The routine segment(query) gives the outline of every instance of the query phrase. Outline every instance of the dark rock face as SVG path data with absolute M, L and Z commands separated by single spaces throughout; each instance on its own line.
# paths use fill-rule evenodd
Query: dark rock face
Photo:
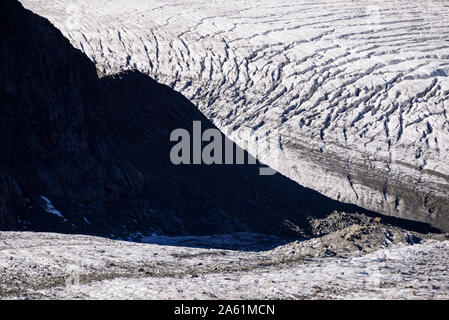
M 136 232 L 150 234 L 154 232 L 175 235 L 221 233 L 239 231 L 252 231 L 290 237 L 314 235 L 311 220 L 325 217 L 335 210 L 353 212 L 360 208 L 339 203 L 298 185 L 278 174 L 271 176 L 258 176 L 259 165 L 203 165 L 175 166 L 170 163 L 170 132 L 179 127 L 191 131 L 193 120 L 201 121 L 203 129 L 212 128 L 212 124 L 182 95 L 138 72 L 127 71 L 113 76 L 98 78 L 95 65 L 78 50 L 73 48 L 67 39 L 46 20 L 24 9 L 16 0 L 2 0 L 0 4 L 0 166 L 0 230 L 48 231 L 123 236 Z
M 74 50 L 70 44 L 48 21 L 24 10 L 17 1 L 2 1 L 0 15 L 1 24 L 0 33 L 1 40 L 0 51 L 1 70 L 0 81 L 3 85 L 0 92 L 1 101 L 0 118 L 1 137 L 0 142 L 1 153 L 0 157 L 2 181 L 0 188 L 0 225 L 11 226 L 16 225 L 16 216 L 21 216 L 26 205 L 24 197 L 36 202 L 40 194 L 57 199 L 71 199 L 75 201 L 97 202 L 100 207 L 104 201 L 112 200 L 121 189 L 130 191 L 139 187 L 134 170 L 121 162 L 120 156 L 114 153 L 107 138 L 102 98 L 101 84 L 97 77 L 95 67 L 79 50 Z M 122 173 L 114 176 L 112 172 L 118 170 Z M 106 192 L 107 187 L 116 192 Z
M 74 50 L 70 44 L 48 21 L 24 10 L 17 1 L 2 1 L 1 10 L 0 81 L 3 85 L 0 92 L 1 101 L 0 118 L 1 137 L 0 142 L 1 153 L 0 158 L 2 179 L 1 180 L 0 225 L 11 226 L 17 224 L 16 217 L 24 214 L 25 203 L 24 198 L 37 201 L 40 195 L 46 195 L 50 198 L 92 202 L 103 205 L 101 199 L 107 201 L 115 198 L 114 192 L 106 193 L 106 187 L 119 193 L 120 189 L 130 190 L 139 188 L 137 180 L 132 178 L 137 175 L 132 168 L 122 164 L 118 155 L 114 153 L 107 138 L 102 99 L 101 84 L 97 77 L 95 67 L 79 50 Z M 110 173 L 119 168 L 123 174 L 114 176 Z M 121 188 L 113 188 L 120 184 Z

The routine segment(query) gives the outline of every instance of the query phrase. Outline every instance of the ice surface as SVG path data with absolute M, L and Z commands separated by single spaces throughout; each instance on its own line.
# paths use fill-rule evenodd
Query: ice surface
M 449 241 L 426 240 L 423 244 L 410 245 L 402 244 L 377 250 L 369 254 L 342 257 L 311 258 L 294 251 L 298 244 L 292 243 L 266 251 L 250 252 L 177 246 L 158 244 L 143 244 L 76 235 L 23 232 L 0 232 L 0 298 L 4 298 L 121 299 L 260 299 L 268 298 L 277 299 L 319 298 L 374 299 L 386 298 L 399 299 L 449 299 Z M 214 244 L 218 240 L 210 237 L 209 244 Z

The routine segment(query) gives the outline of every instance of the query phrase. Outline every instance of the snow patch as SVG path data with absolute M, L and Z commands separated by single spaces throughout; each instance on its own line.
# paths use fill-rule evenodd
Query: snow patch
M 64 216 L 61 213 L 61 212 L 56 209 L 49 199 L 42 195 L 41 196 L 41 197 L 45 202 L 46 205 L 45 210 L 49 213 L 57 216 L 66 220 Z

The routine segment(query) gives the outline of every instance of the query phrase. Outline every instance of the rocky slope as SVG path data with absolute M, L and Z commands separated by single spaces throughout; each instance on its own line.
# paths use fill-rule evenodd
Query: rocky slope
M 104 117 L 103 88 L 97 76 L 96 68 L 80 51 L 75 49 L 50 22 L 23 9 L 19 2 L 7 0 L 1 2 L 0 55 L 1 59 L 0 78 L 3 85 L 0 91 L 0 116 L 1 130 L 0 147 L 2 151 L 0 158 L 1 173 L 0 194 L 0 227 L 13 228 L 28 222 L 20 220 L 28 215 L 38 225 L 51 227 L 58 225 L 60 229 L 71 229 L 72 222 L 65 221 L 57 212 L 50 200 L 65 200 L 67 207 L 89 203 L 100 210 L 105 210 L 105 204 L 118 197 L 123 192 L 136 192 L 143 187 L 139 172 L 126 163 L 126 159 L 112 148 Z
M 338 212 L 354 213 L 354 218 L 340 219 L 339 227 L 349 226 L 355 220 L 366 219 L 377 214 L 365 211 L 368 216 L 355 213 L 364 211 L 355 206 L 342 204 L 301 186 L 279 174 L 268 176 L 259 176 L 259 165 L 210 165 L 174 166 L 169 159 L 171 145 L 169 137 L 174 128 L 184 128 L 191 132 L 193 120 L 201 121 L 203 129 L 214 127 L 197 108 L 179 93 L 137 71 L 127 71 L 105 77 L 82 52 L 72 47 L 68 40 L 48 21 L 25 9 L 16 1 L 8 0 L 0 2 L 0 81 L 3 85 L 0 89 L 0 228 L 4 230 L 26 230 L 93 234 L 111 237 L 127 237 L 131 234 L 199 235 L 235 232 L 255 232 L 291 238 L 307 237 L 322 234 L 323 230 L 315 228 L 316 222 Z M 407 221 L 383 218 L 386 223 L 404 225 Z M 423 231 L 431 229 L 425 224 L 408 225 Z M 329 233 L 335 226 L 329 223 L 324 230 Z
M 449 6 L 445 1 L 409 0 L 379 1 L 307 1 L 283 2 L 269 0 L 259 1 L 126 1 L 111 1 L 21 0 L 25 6 L 48 18 L 105 73 L 113 73 L 126 68 L 135 68 L 180 91 L 229 136 L 240 144 L 247 140 L 251 143 L 258 137 L 272 136 L 277 143 L 258 151 L 261 159 L 292 179 L 337 200 L 354 203 L 369 209 L 400 217 L 428 222 L 449 231 L 449 202 L 448 198 L 449 110 Z

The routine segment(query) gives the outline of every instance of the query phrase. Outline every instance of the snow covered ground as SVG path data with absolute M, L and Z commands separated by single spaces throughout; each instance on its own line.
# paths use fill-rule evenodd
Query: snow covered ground
M 248 139 L 250 147 L 255 140 L 269 137 L 271 142 L 259 146 L 259 156 L 263 161 L 299 183 L 339 200 L 354 203 L 373 210 L 407 218 L 426 221 L 448 229 L 449 141 L 449 3 L 445 1 L 420 0 L 364 1 L 313 1 L 245 0 L 220 1 L 96 0 L 21 0 L 24 6 L 52 21 L 74 45 L 83 50 L 105 74 L 135 68 L 180 91 L 191 100 L 230 137 L 243 146 Z
M 223 236 L 199 237 L 197 241 L 210 249 L 180 246 L 187 240 L 154 236 L 150 240 L 159 244 L 146 244 L 112 240 L 87 236 L 24 232 L 0 232 L 0 297 L 4 299 L 28 298 L 35 299 L 232 299 L 258 298 L 283 299 L 358 299 L 430 299 L 449 299 L 449 241 L 426 240 L 421 244 L 411 245 L 396 239 L 387 246 L 380 243 L 371 253 L 353 252 L 345 257 L 337 252 L 334 256 L 312 249 L 322 244 L 326 248 L 325 238 L 289 243 L 270 250 L 254 251 L 225 250 L 212 248 L 223 242 Z M 234 244 L 240 240 L 243 246 L 252 238 L 250 234 L 234 234 Z M 164 244 L 169 239 L 170 245 Z

